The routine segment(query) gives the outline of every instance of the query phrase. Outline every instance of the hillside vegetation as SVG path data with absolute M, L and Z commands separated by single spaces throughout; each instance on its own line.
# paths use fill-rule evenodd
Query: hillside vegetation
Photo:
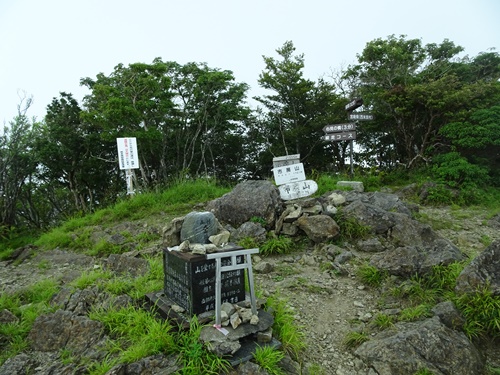
M 29 258 L 45 252 L 62 250 L 102 260 L 110 255 L 135 251 L 148 261 L 149 271 L 141 277 L 117 276 L 100 267 L 86 269 L 70 282 L 72 288 L 83 290 L 88 287 L 96 287 L 100 290 L 115 295 L 128 295 L 135 304 L 124 309 L 114 310 L 95 310 L 88 316 L 103 323 L 112 336 L 113 352 L 122 354 L 111 356 L 104 361 L 84 364 L 75 353 L 61 353 L 67 362 L 87 367 L 89 374 L 103 374 L 118 363 L 130 363 L 157 353 L 178 354 L 183 367 L 179 374 L 217 373 L 229 368 L 227 363 L 204 350 L 197 340 L 200 327 L 194 324 L 189 332 L 179 332 L 168 322 L 157 321 L 136 305 L 145 294 L 163 289 L 163 273 L 161 255 L 157 254 L 161 243 L 161 225 L 200 207 L 202 203 L 221 196 L 231 190 L 231 186 L 221 186 L 210 180 L 177 181 L 162 192 L 137 194 L 91 214 L 75 217 L 36 237 L 4 238 L 0 257 L 6 265 L 20 254 L 14 244 L 34 245 L 29 248 Z M 35 269 L 19 285 L 3 284 L 0 300 L 0 310 L 7 309 L 18 318 L 17 323 L 2 324 L 0 333 L 2 352 L 0 363 L 29 347 L 28 334 L 37 316 L 54 311 L 56 307 L 50 304 L 51 298 L 63 287 L 64 270 L 53 270 L 51 262 L 46 260 L 34 265 Z M 270 367 L 272 371 L 279 371 L 278 362 L 286 354 L 293 358 L 308 357 L 304 328 L 296 324 L 296 316 L 287 302 L 288 296 L 278 294 L 268 295 L 268 306 L 276 315 L 276 333 L 283 343 L 283 352 L 257 353 L 256 361 Z M 463 212 L 456 202 L 463 203 L 462 191 L 448 194 L 436 186 L 436 191 L 426 203 L 433 203 L 436 208 L 446 205 L 458 221 L 467 220 L 467 212 L 479 211 L 485 219 L 500 213 L 499 194 L 497 190 L 477 191 L 480 205 L 463 207 Z M 451 291 L 448 285 L 435 283 L 449 283 L 459 269 L 442 270 L 435 280 L 414 280 L 420 291 L 406 291 L 410 299 L 419 298 L 419 306 L 425 305 L 425 297 Z M 285 256 L 303 250 L 283 239 L 270 238 L 262 247 L 266 249 L 266 256 Z M 479 329 L 485 320 L 478 309 L 486 307 L 476 302 L 461 301 L 463 309 L 469 309 L 470 329 L 471 338 L 483 334 Z M 274 290 L 272 285 L 283 278 L 293 277 L 309 293 L 317 293 L 307 277 L 293 274 L 291 267 L 281 264 L 280 270 L 266 290 Z M 377 270 L 360 266 L 358 276 L 362 282 L 375 288 L 382 286 L 383 276 Z M 426 214 L 424 209 L 419 218 L 439 230 L 453 230 L 453 223 L 434 214 Z M 323 175 L 317 177 L 319 188 L 317 196 L 336 189 L 338 179 Z M 120 235 L 125 239 L 119 244 L 96 240 L 95 233 L 104 233 L 112 227 L 115 232 L 121 227 Z M 366 176 L 361 178 L 367 190 L 387 189 L 381 176 Z M 366 338 L 358 337 L 353 331 L 343 339 L 347 349 L 362 342 Z M 408 180 L 392 179 L 393 187 L 401 188 L 408 184 Z M 483 301 L 491 305 L 500 301 L 485 295 Z M 485 246 L 494 239 L 485 234 L 480 238 Z M 408 314 L 415 314 L 412 319 L 426 312 L 408 309 Z M 387 317 L 379 317 L 379 325 L 391 324 Z M 478 248 L 464 244 L 472 257 Z M 313 367 L 319 375 L 323 371 L 319 362 Z M 493 329 L 485 331 L 496 336 L 500 331 Z M 427 184 L 426 178 L 416 184 Z M 491 368 L 492 374 L 499 369 Z M 418 203 L 419 197 L 412 197 Z

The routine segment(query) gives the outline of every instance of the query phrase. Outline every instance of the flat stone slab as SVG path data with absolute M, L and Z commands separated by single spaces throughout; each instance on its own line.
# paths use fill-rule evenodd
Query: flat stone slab
M 364 192 L 364 187 L 363 182 L 357 181 L 338 181 L 337 184 L 337 186 L 342 187 L 350 187 L 354 190 L 360 192 Z

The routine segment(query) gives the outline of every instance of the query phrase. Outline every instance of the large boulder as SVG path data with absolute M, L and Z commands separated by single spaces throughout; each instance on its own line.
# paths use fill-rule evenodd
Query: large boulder
M 106 339 L 104 335 L 104 328 L 101 322 L 92 320 L 85 316 L 76 315 L 69 311 L 63 310 L 57 310 L 55 313 L 42 315 L 37 317 L 29 334 L 28 339 L 33 350 L 45 352 L 50 351 L 59 351 L 63 349 L 68 349 L 83 356 L 87 356 L 91 358 L 102 359 L 105 353 L 98 350 L 104 347 Z
M 264 219 L 267 227 L 274 227 L 275 220 L 280 214 L 282 210 L 282 201 L 280 197 L 278 188 L 272 183 L 266 180 L 249 180 L 238 184 L 232 191 L 219 198 L 212 201 L 207 204 L 207 209 L 214 213 L 218 220 L 231 225 L 237 227 L 255 217 Z
M 484 250 L 467 266 L 463 270 L 457 279 L 456 290 L 459 293 L 472 293 L 480 289 L 489 288 L 494 295 L 500 295 L 500 240 L 495 241 Z
M 423 321 L 408 323 L 396 323 L 396 330 L 383 331 L 356 349 L 355 354 L 374 369 L 378 375 L 412 375 L 425 368 L 436 375 L 460 375 L 483 374 L 484 362 L 475 346 L 468 340 L 464 333 L 449 328 L 440 321 L 438 316 Z
M 297 226 L 305 232 L 309 239 L 310 239 L 315 243 L 319 243 L 329 241 L 334 239 L 338 236 L 340 232 L 340 228 L 338 224 L 329 216 L 325 215 L 318 215 L 310 216 L 304 215 L 299 218 L 296 222 Z
M 209 244 L 209 237 L 217 234 L 219 230 L 220 225 L 215 216 L 212 212 L 191 212 L 185 216 L 182 224 L 180 234 L 180 241 L 182 242 L 187 240 L 191 243 L 205 244 Z
M 447 265 L 464 260 L 464 255 L 457 248 L 448 241 L 442 238 L 427 246 L 420 245 L 410 246 L 403 246 L 375 254 L 371 257 L 370 264 L 379 269 L 387 271 L 389 274 L 409 278 L 416 274 L 423 275 L 430 274 L 434 266 L 443 265 Z

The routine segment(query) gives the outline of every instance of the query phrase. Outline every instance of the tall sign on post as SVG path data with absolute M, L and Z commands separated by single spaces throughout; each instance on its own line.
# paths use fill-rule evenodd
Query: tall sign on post
M 133 138 L 117 138 L 117 145 L 119 166 L 120 170 L 125 170 L 126 174 L 127 190 L 127 194 L 134 194 L 135 192 L 133 186 L 134 174 L 133 169 L 139 168 L 139 163 L 137 147 L 136 138 L 132 137 Z
M 363 105 L 363 98 L 356 98 L 346 104 L 345 109 L 348 113 L 348 119 L 355 122 L 345 123 L 341 124 L 327 125 L 323 128 L 325 135 L 321 138 L 326 141 L 350 141 L 350 161 L 351 175 L 353 175 L 353 142 L 356 138 L 356 126 L 358 121 L 364 121 L 373 120 L 374 116 L 370 113 L 364 112 L 353 113 L 353 111 Z

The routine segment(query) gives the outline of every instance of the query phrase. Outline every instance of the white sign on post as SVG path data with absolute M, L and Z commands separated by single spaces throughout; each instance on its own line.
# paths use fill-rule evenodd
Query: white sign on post
M 117 138 L 118 157 L 119 161 L 119 166 L 121 170 L 135 169 L 139 168 L 139 162 L 137 149 L 136 138 Z
M 273 172 L 276 184 L 280 185 L 292 182 L 302 181 L 306 179 L 304 170 L 303 163 L 299 163 L 295 164 L 279 167 L 273 168 Z
M 127 194 L 134 194 L 135 192 L 133 187 L 134 173 L 131 169 L 135 169 L 139 168 L 139 164 L 138 153 L 137 149 L 136 138 L 117 138 L 117 144 L 119 164 L 120 170 L 125 170 L 126 176 L 127 190 Z
M 296 154 L 292 155 L 288 155 L 279 157 L 274 157 L 273 160 L 273 168 L 276 168 L 288 165 L 300 163 L 300 154 Z

